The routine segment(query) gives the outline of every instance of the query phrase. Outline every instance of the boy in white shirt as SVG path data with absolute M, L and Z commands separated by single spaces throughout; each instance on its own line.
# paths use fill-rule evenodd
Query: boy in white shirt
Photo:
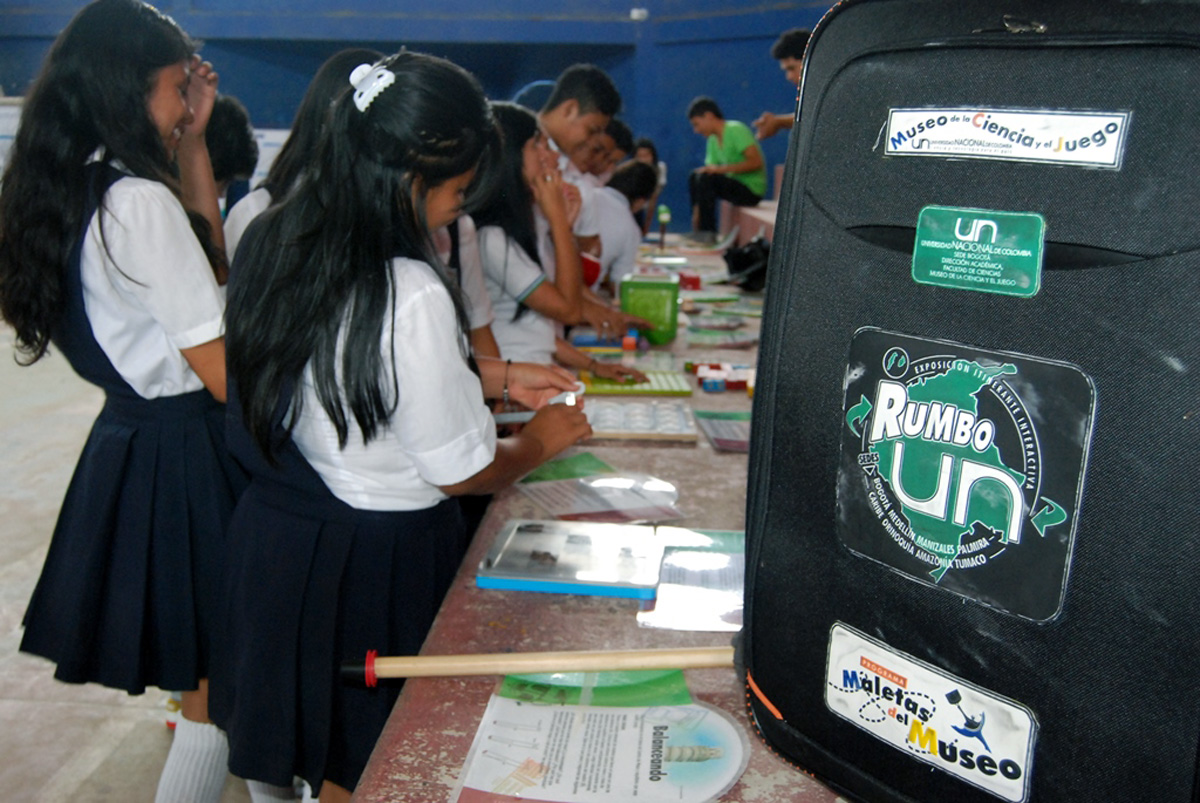
M 639 161 L 629 161 L 617 168 L 607 184 L 596 191 L 596 200 L 599 211 L 600 235 L 602 243 L 601 272 L 600 281 L 608 281 L 615 289 L 623 278 L 633 271 L 642 234 L 634 215 L 645 207 L 657 188 L 657 177 L 655 169 Z

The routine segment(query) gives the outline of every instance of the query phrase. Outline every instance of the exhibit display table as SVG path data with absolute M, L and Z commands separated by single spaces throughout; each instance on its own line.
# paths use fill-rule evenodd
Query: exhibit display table
M 639 603 L 634 599 L 477 588 L 474 572 L 498 531 L 511 519 L 546 519 L 546 513 L 515 487 L 495 497 L 424 646 L 422 654 L 435 655 L 574 650 L 625 650 L 730 645 L 730 634 L 680 631 L 639 627 L 636 619 Z M 426 803 L 450 799 L 497 681 L 497 676 L 413 678 L 407 681 L 353 799 L 364 803 Z M 649 474 L 674 483 L 679 489 L 678 506 L 687 517 L 671 524 L 701 529 L 743 530 L 748 455 L 715 451 L 703 436 L 696 445 L 625 442 L 590 442 L 567 453 L 589 452 L 618 470 Z M 721 800 L 749 803 L 832 803 L 837 795 L 773 753 L 756 735 L 746 713 L 745 690 L 733 668 L 686 670 L 685 677 L 693 698 L 729 713 L 747 733 L 750 745 L 749 768 Z M 697 390 L 691 401 L 696 409 L 749 410 L 750 400 L 743 391 L 707 394 Z M 746 360 L 745 351 L 721 357 Z

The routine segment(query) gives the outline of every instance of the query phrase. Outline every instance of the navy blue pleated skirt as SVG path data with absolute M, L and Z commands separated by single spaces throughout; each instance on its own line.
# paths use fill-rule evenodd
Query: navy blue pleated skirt
M 56 661 L 56 678 L 70 683 L 93 682 L 139 694 L 148 686 L 189 691 L 208 675 L 215 642 L 219 640 L 225 578 L 226 527 L 246 477 L 225 449 L 224 408 L 206 390 L 179 396 L 148 400 L 117 393 L 110 394 L 89 435 L 67 490 L 42 572 L 26 612 L 21 650 Z
M 238 776 L 288 786 L 294 775 L 306 779 L 316 792 L 325 779 L 352 790 L 357 783 L 399 693 L 401 683 L 385 681 L 374 689 L 342 681 L 339 670 L 343 662 L 362 662 L 369 649 L 385 655 L 417 654 L 459 565 L 458 542 L 463 525 L 458 503 L 449 499 L 427 510 L 396 512 L 358 511 L 327 493 L 305 493 L 296 487 L 265 480 L 256 472 L 231 521 L 230 610 L 225 652 L 210 686 L 210 714 L 230 736 L 230 770 Z

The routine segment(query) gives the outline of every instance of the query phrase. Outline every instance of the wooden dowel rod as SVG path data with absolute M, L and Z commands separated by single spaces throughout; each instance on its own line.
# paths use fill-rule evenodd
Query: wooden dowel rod
M 378 657 L 374 659 L 375 676 L 381 678 L 518 674 L 529 673 L 616 671 L 628 670 L 732 667 L 734 660 L 733 646 L 617 651 L 575 651 L 429 656 L 404 656 Z

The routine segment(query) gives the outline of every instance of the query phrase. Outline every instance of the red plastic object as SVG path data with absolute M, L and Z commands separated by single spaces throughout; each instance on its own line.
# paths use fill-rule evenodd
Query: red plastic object
M 581 253 L 581 263 L 583 284 L 588 287 L 594 286 L 600 277 L 602 266 L 600 259 L 589 253 Z
M 368 688 L 375 688 L 378 684 L 378 680 L 375 669 L 375 664 L 377 656 L 377 650 L 369 650 L 366 655 L 365 670 L 365 683 Z

